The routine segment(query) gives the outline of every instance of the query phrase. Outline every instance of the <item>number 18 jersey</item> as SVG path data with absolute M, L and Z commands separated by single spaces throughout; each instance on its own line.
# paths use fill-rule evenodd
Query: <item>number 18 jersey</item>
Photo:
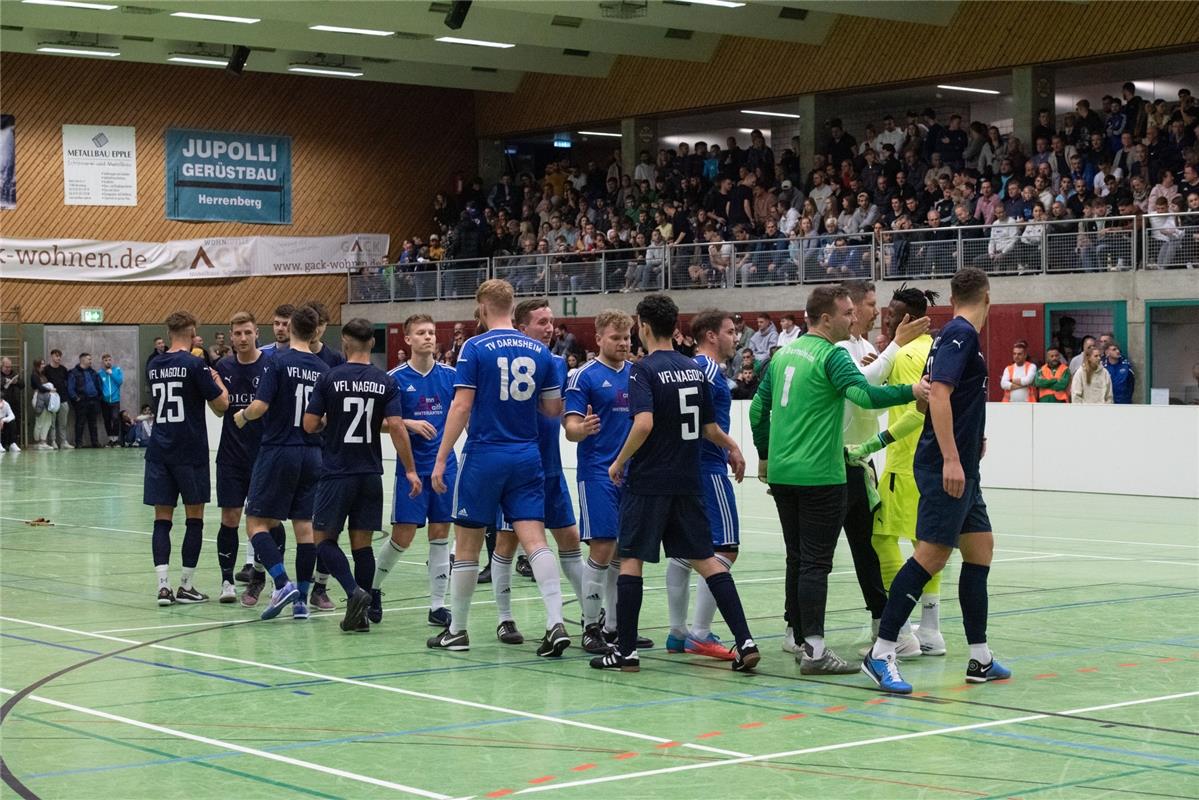
M 526 445 L 537 448 L 539 431 L 539 403 L 542 398 L 561 398 L 561 385 L 549 350 L 545 345 L 511 329 L 502 329 L 488 332 L 470 339 L 464 344 L 456 365 L 456 387 L 474 389 L 476 393 L 469 422 L 466 452 Z
M 384 417 L 402 417 L 400 393 L 390 376 L 370 364 L 342 363 L 320 377 L 312 393 L 306 411 L 311 414 L 326 417 L 323 457 L 323 466 L 326 474 L 342 475 L 363 474 L 384 474 L 380 442 L 381 427 Z
M 329 370 L 324 361 L 312 353 L 289 349 L 277 354 L 266 367 L 259 381 L 256 398 L 268 404 L 269 408 L 263 418 L 262 446 L 321 446 L 321 434 L 306 434 L 302 427 L 302 417 L 317 381 Z

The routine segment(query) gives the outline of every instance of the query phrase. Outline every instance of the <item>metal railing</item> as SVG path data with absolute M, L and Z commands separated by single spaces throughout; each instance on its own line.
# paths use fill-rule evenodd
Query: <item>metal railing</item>
M 364 267 L 348 274 L 347 298 L 350 303 L 403 302 L 472 298 L 479 283 L 492 276 L 510 281 L 518 296 L 567 295 L 702 288 L 742 288 L 829 283 L 855 278 L 882 280 L 948 278 L 964 266 L 978 266 L 994 276 L 1199 267 L 1199 213 L 1090 218 L 1006 222 L 988 226 L 949 226 L 787 238 L 723 241 L 640 248 L 525 254 L 478 259 Z

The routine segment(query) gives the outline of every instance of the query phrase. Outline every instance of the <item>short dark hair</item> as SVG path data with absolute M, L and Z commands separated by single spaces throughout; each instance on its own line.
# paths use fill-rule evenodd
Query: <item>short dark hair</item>
M 197 323 L 196 318 L 188 312 L 184 311 L 176 311 L 169 315 L 165 321 L 165 325 L 172 334 L 181 333 L 190 327 L 194 328 Z
M 528 324 L 528 323 L 533 312 L 541 308 L 546 308 L 550 306 L 548 299 L 544 298 L 536 298 L 523 301 L 516 306 L 513 317 L 513 322 L 518 326 Z
M 871 281 L 867 280 L 851 280 L 843 283 L 842 285 L 846 290 L 852 302 L 857 303 L 861 301 L 871 292 L 876 290 L 875 284 Z
M 808 297 L 805 310 L 810 323 L 817 323 L 822 315 L 835 313 L 838 299 L 850 298 L 850 292 L 843 286 L 838 285 L 834 286 L 820 286 L 814 289 Z
M 313 310 L 316 314 L 320 324 L 328 324 L 330 320 L 330 315 L 326 306 L 320 301 L 312 300 L 305 303 L 305 306 Z
M 342 336 L 359 344 L 368 346 L 373 345 L 375 338 L 374 327 L 368 320 L 359 317 L 349 320 L 342 326 L 341 333 Z
M 50 351 L 51 356 L 55 355 L 62 356 L 62 351 L 59 349 L 55 348 Z
M 956 273 L 951 280 L 951 298 L 958 302 L 970 303 L 979 301 L 989 289 L 989 280 L 987 274 L 981 269 L 974 267 L 964 267 Z
M 89 357 L 92 355 L 88 352 L 83 352 L 79 354 L 78 358 L 81 362 L 82 358 Z
M 641 323 L 648 325 L 653 334 L 657 337 L 665 339 L 671 337 L 676 326 L 678 315 L 678 307 L 668 295 L 655 293 L 648 295 L 639 302 L 636 309 L 637 316 Z
M 290 331 L 298 337 L 306 341 L 311 341 L 320 323 L 318 312 L 308 304 L 294 310 L 290 320 Z
M 934 305 L 939 295 L 936 291 L 928 290 L 922 290 L 902 284 L 900 288 L 893 293 L 891 302 L 900 302 L 917 318 L 925 316 L 929 306 Z
M 692 319 L 690 325 L 691 336 L 698 341 L 703 339 L 707 332 L 719 333 L 725 319 L 732 319 L 732 314 L 728 312 L 710 308 L 699 311 Z
M 295 306 L 289 303 L 285 303 L 277 306 L 274 311 L 274 316 L 278 317 L 289 318 L 295 313 Z

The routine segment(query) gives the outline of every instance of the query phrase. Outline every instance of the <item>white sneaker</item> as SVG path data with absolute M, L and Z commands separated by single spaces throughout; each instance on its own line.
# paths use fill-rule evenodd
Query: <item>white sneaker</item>
M 21 449 L 15 442 L 9 446 L 9 452 L 14 453 L 21 453 Z
M 33 448 L 34 450 L 45 451 L 56 449 L 54 447 L 48 444 L 42 442 L 40 443 L 36 443 Z
M 793 655 L 798 655 L 802 652 L 796 642 L 793 628 L 787 627 L 784 639 L 782 646 L 782 650 Z
M 234 584 L 227 581 L 223 581 L 219 598 L 219 603 L 226 604 L 235 603 L 237 600 L 236 588 Z
M 922 651 L 920 642 L 914 634 L 908 633 L 901 633 L 897 641 L 896 652 L 897 657 L 901 659 L 910 659 L 922 656 Z
M 68 442 L 62 442 L 59 449 L 68 450 L 72 450 L 76 448 Z
M 930 629 L 926 631 L 922 631 L 919 625 L 913 625 L 913 632 L 915 637 L 918 641 L 923 655 L 928 656 L 945 656 L 947 649 L 943 635 L 938 629 Z

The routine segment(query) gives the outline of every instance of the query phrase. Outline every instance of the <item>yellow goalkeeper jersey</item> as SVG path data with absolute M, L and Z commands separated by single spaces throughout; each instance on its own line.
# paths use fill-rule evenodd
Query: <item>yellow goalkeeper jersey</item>
M 889 409 L 888 427 L 894 433 L 899 420 L 907 414 L 918 415 L 919 419 L 909 418 L 910 430 L 901 436 L 896 436 L 896 441 L 887 447 L 884 472 L 911 475 L 915 451 L 923 428 L 923 415 L 917 411 L 915 401 L 902 406 L 895 406 Z M 918 383 L 922 378 L 933 340 L 930 335 L 925 334 L 899 349 L 887 381 L 892 385 Z

